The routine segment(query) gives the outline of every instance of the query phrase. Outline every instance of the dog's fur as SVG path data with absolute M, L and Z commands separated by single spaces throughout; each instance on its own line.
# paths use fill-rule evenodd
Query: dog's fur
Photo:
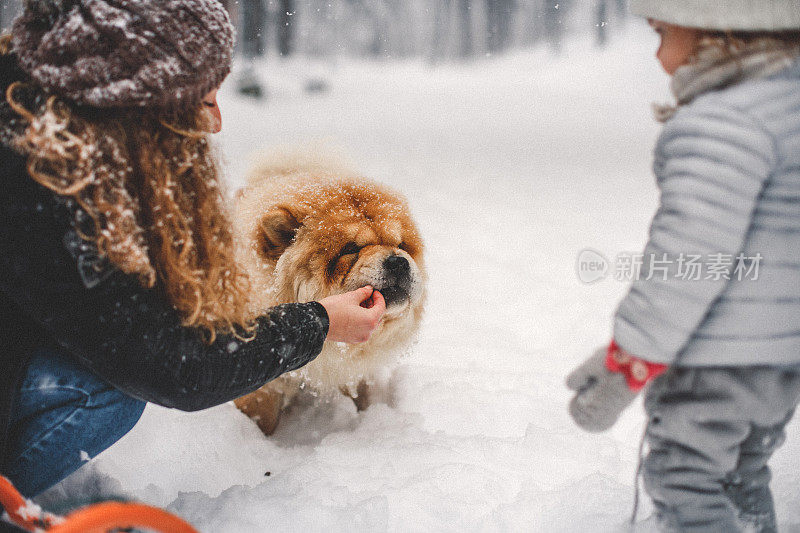
M 408 346 L 419 326 L 424 306 L 427 277 L 423 260 L 423 242 L 411 217 L 405 200 L 390 189 L 355 175 L 340 163 L 303 154 L 262 156 L 259 164 L 251 171 L 246 187 L 238 195 L 233 219 L 235 235 L 240 245 L 239 260 L 249 274 L 252 287 L 251 313 L 256 317 L 269 307 L 282 303 L 312 301 L 371 285 L 382 292 L 387 301 L 387 312 L 368 342 L 360 345 L 326 342 L 321 353 L 313 362 L 266 385 L 257 391 L 236 401 L 237 407 L 257 422 L 264 434 L 271 434 L 276 428 L 281 412 L 302 387 L 322 395 L 342 393 L 352 397 L 360 411 L 369 405 L 369 387 L 380 373 Z

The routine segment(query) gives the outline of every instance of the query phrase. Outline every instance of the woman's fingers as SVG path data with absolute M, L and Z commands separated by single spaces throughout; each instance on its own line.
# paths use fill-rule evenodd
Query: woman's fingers
M 373 295 L 375 291 L 371 286 L 367 286 L 352 292 L 353 297 L 362 308 L 369 309 L 373 306 Z
M 369 309 L 374 315 L 377 319 L 381 318 L 386 310 L 386 304 L 385 300 L 383 296 L 379 291 L 375 290 L 372 294 L 372 305 Z
M 357 343 L 366 342 L 380 322 L 386 309 L 386 303 L 381 293 L 369 285 L 347 293 L 326 298 L 320 302 L 327 309 L 329 320 L 328 340 L 340 342 Z

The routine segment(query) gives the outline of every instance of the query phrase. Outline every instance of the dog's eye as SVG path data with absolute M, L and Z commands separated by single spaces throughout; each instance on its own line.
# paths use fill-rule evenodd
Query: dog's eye
M 340 256 L 345 256 L 359 253 L 361 248 L 357 244 L 353 242 L 348 242 L 340 252 Z

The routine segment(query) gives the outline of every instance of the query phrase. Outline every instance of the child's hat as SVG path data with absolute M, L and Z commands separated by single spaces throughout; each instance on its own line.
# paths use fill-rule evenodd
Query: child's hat
M 21 68 L 36 82 L 49 92 L 83 105 L 105 108 L 146 106 L 160 108 L 199 103 L 204 95 L 220 85 L 231 69 L 234 33 L 227 11 L 218 0 L 26 0 L 24 12 L 14 23 L 12 31 L 12 49 Z
M 753 31 L 775 31 L 800 30 L 800 0 L 631 0 L 631 10 L 634 14 L 681 26 L 712 30 Z

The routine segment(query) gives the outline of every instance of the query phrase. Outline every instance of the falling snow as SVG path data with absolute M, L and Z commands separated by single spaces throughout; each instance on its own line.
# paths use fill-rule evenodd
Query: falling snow
M 573 42 L 565 52 L 570 61 L 554 60 L 546 50 L 535 50 L 465 65 L 432 68 L 422 63 L 344 63 L 324 69 L 332 91 L 317 98 L 302 94 L 302 76 L 310 67 L 302 61 L 264 64 L 262 75 L 270 84 L 270 99 L 261 104 L 240 100 L 229 87 L 220 98 L 226 122 L 221 144 L 234 183 L 241 185 L 249 153 L 265 145 L 329 139 L 351 152 L 360 170 L 406 193 L 425 240 L 431 292 L 420 339 L 374 404 L 360 414 L 347 398 L 325 402 L 309 396 L 291 410 L 274 436 L 267 438 L 230 404 L 191 415 L 150 406 L 134 431 L 58 488 L 64 496 L 97 487 L 102 494 L 124 493 L 181 514 L 205 532 L 242 533 L 269 531 L 480 531 L 603 532 L 623 529 L 633 498 L 638 438 L 644 425 L 641 404 L 629 410 L 614 429 L 602 435 L 584 434 L 569 421 L 564 375 L 610 337 L 612 312 L 627 287 L 612 280 L 588 286 L 579 282 L 573 268 L 579 251 L 590 246 L 609 255 L 642 248 L 657 198 L 649 157 L 659 128 L 650 115 L 650 103 L 665 98 L 667 81 L 651 57 L 657 43 L 640 22 L 619 43 L 600 53 L 587 42 Z M 800 447 L 795 421 L 789 429 L 789 440 L 774 458 L 776 503 L 784 530 L 800 527 L 798 458 Z M 641 518 L 652 512 L 645 498 Z

